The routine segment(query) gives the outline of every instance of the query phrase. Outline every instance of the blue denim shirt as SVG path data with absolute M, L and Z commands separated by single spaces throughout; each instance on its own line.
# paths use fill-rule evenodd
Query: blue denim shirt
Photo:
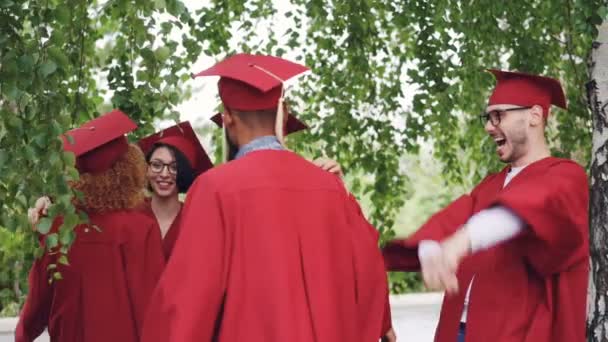
M 255 139 L 240 148 L 234 158 L 234 160 L 238 159 L 242 157 L 251 152 L 262 150 L 285 150 L 285 148 L 279 141 L 276 136 L 264 136 Z

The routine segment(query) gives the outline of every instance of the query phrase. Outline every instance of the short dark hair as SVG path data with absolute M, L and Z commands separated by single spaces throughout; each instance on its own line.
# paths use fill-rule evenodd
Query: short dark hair
M 276 118 L 277 108 L 275 108 L 264 110 L 246 111 L 238 110 L 234 110 L 228 109 L 232 114 L 238 116 L 242 122 L 246 125 L 250 127 L 258 127 L 263 126 L 270 127 L 274 127 Z
M 183 153 L 176 148 L 170 145 L 162 143 L 156 143 L 145 156 L 146 162 L 149 164 L 152 154 L 159 148 L 163 147 L 167 148 L 175 159 L 177 169 L 176 182 L 179 193 L 186 193 L 193 182 L 195 180 L 194 171 L 190 163 Z M 148 184 L 148 190 L 152 191 L 151 187 Z

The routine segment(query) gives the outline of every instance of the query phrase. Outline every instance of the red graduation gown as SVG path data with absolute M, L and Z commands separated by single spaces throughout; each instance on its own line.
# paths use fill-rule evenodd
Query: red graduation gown
M 444 299 L 435 339 L 438 342 L 455 342 L 466 291 L 473 276 L 467 319 L 466 342 L 577 342 L 585 340 L 586 301 L 589 265 L 588 234 L 588 188 L 587 177 L 582 167 L 570 160 L 549 157 L 529 165 L 503 189 L 508 168 L 497 174 L 490 175 L 476 187 L 470 195 L 463 196 L 435 215 L 410 238 L 391 242 L 384 250 L 385 261 L 389 270 L 413 271 L 419 269 L 416 247 L 419 241 L 427 239 L 440 240 L 454 232 L 474 213 L 495 205 L 502 205 L 512 210 L 528 224 L 525 233 L 508 242 L 466 258 L 458 271 L 460 293 Z
M 182 207 L 176 216 L 165 236 L 162 240 L 162 246 L 164 255 L 166 260 L 168 260 L 173 250 L 176 241 L 179 234 L 181 217 Z M 142 208 L 144 212 L 154 220 L 154 222 L 157 222 L 157 228 L 160 232 L 160 227 L 158 227 L 158 222 L 154 213 L 151 207 L 151 199 L 147 197 Z
M 29 274 L 29 293 L 19 319 L 16 331 L 16 342 L 24 342 L 33 341 L 47 326 L 51 341 L 68 342 L 105 342 L 109 341 L 138 342 L 148 301 L 164 267 L 164 260 L 160 245 L 160 236 L 156 224 L 147 216 L 137 211 L 116 211 L 108 213 L 89 215 L 90 222 L 98 226 L 102 231 L 80 226 L 76 228 L 77 238 L 68 254 L 70 266 L 59 265 L 58 269 L 62 273 L 63 279 L 49 284 L 47 266 L 56 262 L 56 255 L 47 255 L 35 261 Z M 55 222 L 53 229 L 57 229 L 63 220 L 59 219 Z
M 377 235 L 358 212 L 358 208 L 350 199 L 339 179 L 291 152 L 264 150 L 250 153 L 242 158 L 215 168 L 201 175 L 190 189 L 183 211 L 181 232 L 170 260 L 152 299 L 145 324 L 142 341 L 201 341 L 298 342 L 321 341 L 377 341 L 381 334 L 387 291 L 386 277 L 380 252 L 377 246 Z

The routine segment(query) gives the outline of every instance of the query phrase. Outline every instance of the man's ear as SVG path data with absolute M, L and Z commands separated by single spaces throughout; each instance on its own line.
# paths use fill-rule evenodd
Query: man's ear
M 231 126 L 234 122 L 234 114 L 227 108 L 225 108 L 223 113 L 222 116 L 223 124 L 226 126 Z
M 539 105 L 535 105 L 531 107 L 530 111 L 531 119 L 530 123 L 532 126 L 536 126 L 543 125 L 544 123 L 544 118 L 543 109 L 544 108 Z

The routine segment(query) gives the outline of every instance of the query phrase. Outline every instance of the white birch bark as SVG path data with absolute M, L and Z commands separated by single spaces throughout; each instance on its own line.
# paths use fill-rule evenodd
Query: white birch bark
M 593 115 L 593 138 L 591 172 L 590 184 L 591 188 L 590 201 L 590 233 L 591 267 L 588 303 L 587 330 L 587 342 L 608 342 L 608 317 L 606 309 L 608 294 L 608 151 L 608 21 L 605 21 L 599 28 L 599 34 L 597 40 L 593 47 L 589 68 L 590 81 L 587 88 L 589 104 Z

